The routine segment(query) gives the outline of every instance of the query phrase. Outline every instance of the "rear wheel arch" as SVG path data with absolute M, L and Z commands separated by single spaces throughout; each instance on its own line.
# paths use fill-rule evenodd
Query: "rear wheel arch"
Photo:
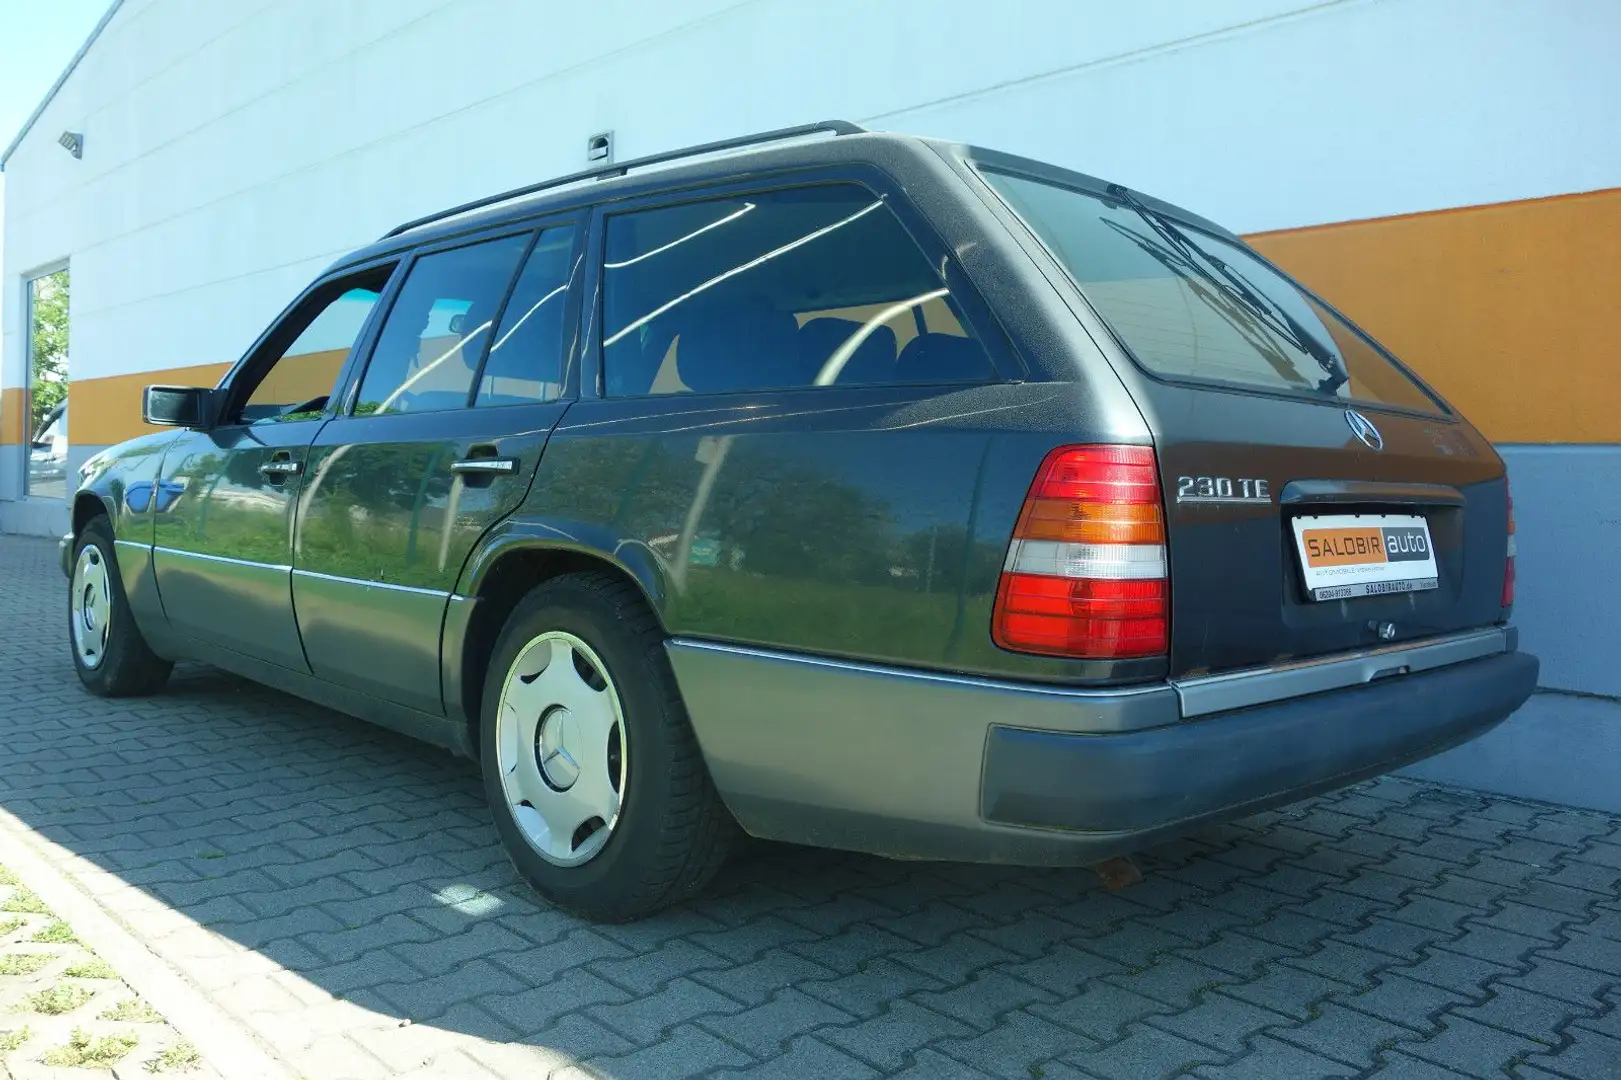
M 458 672 L 460 683 L 459 703 L 467 724 L 467 748 L 477 757 L 486 668 L 501 632 L 513 610 L 531 592 L 549 580 L 565 575 L 584 572 L 608 573 L 634 586 L 664 632 L 668 632 L 656 593 L 640 575 L 601 553 L 547 544 L 516 545 L 494 557 L 478 575 L 470 592 L 464 593 L 475 601 L 461 644 Z

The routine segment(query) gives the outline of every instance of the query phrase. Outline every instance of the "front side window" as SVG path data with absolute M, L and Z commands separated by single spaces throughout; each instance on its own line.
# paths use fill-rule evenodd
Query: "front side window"
M 572 226 L 547 229 L 541 234 L 513 288 L 482 369 L 475 401 L 478 407 L 554 401 L 562 391 L 565 344 L 565 299 L 572 268 L 577 229 Z
M 387 281 L 390 271 L 383 269 L 317 293 L 292 319 L 308 321 L 291 342 L 258 378 L 247 394 L 238 419 L 248 423 L 280 422 L 317 416 L 325 408 L 351 349 L 359 337 Z
M 434 411 L 467 407 L 477 366 L 490 342 L 493 321 L 530 237 L 517 235 L 423 256 L 414 262 L 384 322 L 361 384 L 354 409 L 357 415 Z
M 996 376 L 991 360 L 969 330 L 937 267 L 931 264 L 881 198 L 854 184 L 833 184 L 708 200 L 609 217 L 603 272 L 603 331 L 605 388 L 610 396 L 887 384 L 984 382 Z
M 1035 179 L 986 170 L 982 175 L 1043 242 L 1141 366 L 1161 377 L 1225 384 L 1436 412 L 1438 407 L 1428 394 L 1360 333 L 1242 245 L 1158 212 L 1120 188 L 1105 197 Z

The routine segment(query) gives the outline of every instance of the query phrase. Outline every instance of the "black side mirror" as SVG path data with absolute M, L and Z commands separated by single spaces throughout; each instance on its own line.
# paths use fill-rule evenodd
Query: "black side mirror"
M 146 387 L 143 395 L 142 420 L 151 425 L 183 427 L 206 430 L 214 425 L 215 390 L 207 388 L 154 385 Z

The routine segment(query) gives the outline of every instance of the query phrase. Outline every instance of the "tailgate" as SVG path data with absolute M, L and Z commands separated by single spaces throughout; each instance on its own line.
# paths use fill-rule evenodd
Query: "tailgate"
M 1507 528 L 1507 491 L 1500 459 L 1480 435 L 1457 421 L 1359 409 L 1352 420 L 1343 406 L 1145 383 L 1138 392 L 1153 399 L 1160 422 L 1156 437 L 1167 514 L 1172 613 L 1171 671 L 1177 676 L 1263 665 L 1489 625 L 1500 620 Z M 1373 424 L 1377 448 L 1363 443 L 1352 427 Z

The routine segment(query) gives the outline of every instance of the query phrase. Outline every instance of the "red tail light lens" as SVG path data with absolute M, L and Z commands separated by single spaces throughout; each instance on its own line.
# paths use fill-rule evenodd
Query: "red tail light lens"
M 1155 457 L 1152 448 L 1135 446 L 1075 446 L 1058 448 L 1047 456 L 1037 473 L 1017 522 L 1000 583 L 993 618 L 993 638 L 999 646 L 1012 651 L 1086 659 L 1119 659 L 1163 655 L 1168 651 L 1169 592 L 1166 570 L 1165 530 Z
M 1515 595 L 1517 542 L 1512 493 L 1507 491 L 1507 512 L 1508 516 L 1507 529 L 1508 534 L 1504 577 L 1501 598 L 1501 606 L 1506 609 L 1513 606 Z

